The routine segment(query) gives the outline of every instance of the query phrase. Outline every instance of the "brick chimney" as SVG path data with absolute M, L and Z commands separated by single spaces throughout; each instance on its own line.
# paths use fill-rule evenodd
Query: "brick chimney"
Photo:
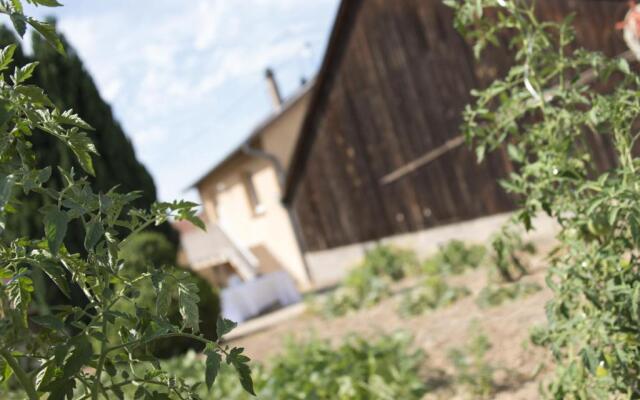
M 278 110 L 281 108 L 283 102 L 277 82 L 273 71 L 270 67 L 265 70 L 265 78 L 267 83 L 268 89 L 270 95 L 275 109 Z

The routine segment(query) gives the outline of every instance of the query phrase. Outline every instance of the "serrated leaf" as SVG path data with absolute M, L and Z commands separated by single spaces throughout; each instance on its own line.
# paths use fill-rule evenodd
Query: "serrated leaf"
M 94 145 L 85 132 L 81 132 L 74 128 L 69 131 L 69 135 L 67 138 L 67 143 L 77 158 L 83 170 L 93 176 L 95 176 L 91 154 L 98 154 Z
M 167 282 L 164 281 L 159 283 L 157 291 L 156 306 L 156 312 L 161 316 L 166 316 L 168 312 L 171 301 L 171 295 L 169 289 L 171 285 Z
M 64 47 L 57 33 L 54 25 L 36 20 L 32 18 L 27 18 L 27 22 L 41 35 L 42 35 L 49 44 L 57 50 L 60 54 L 65 55 Z
M 23 7 L 22 4 L 20 0 L 11 0 L 11 6 L 13 7 L 13 11 L 20 13 L 24 12 L 23 11 Z
M 40 62 L 35 62 L 29 63 L 21 67 L 16 67 L 14 74 L 12 77 L 13 82 L 17 85 L 27 80 L 32 77 L 35 70 L 39 63 Z
M 197 286 L 193 281 L 185 280 L 178 283 L 178 295 L 179 311 L 183 320 L 183 328 L 188 328 L 195 332 L 199 332 L 199 318 L 198 303 L 199 299 Z
M 56 208 L 51 208 L 45 215 L 44 219 L 45 233 L 49 249 L 55 256 L 58 252 L 62 244 L 66 234 L 69 221 L 68 217 L 66 213 Z
M 0 71 L 6 70 L 8 66 L 12 63 L 13 59 L 13 56 L 17 47 L 14 43 L 10 45 L 5 47 L 0 51 Z
M 79 115 L 74 114 L 72 110 L 68 110 L 57 116 L 58 123 L 75 126 L 83 129 L 90 130 L 94 130 L 94 128 L 78 116 Z
M 229 320 L 219 316 L 217 320 L 216 327 L 216 331 L 218 340 L 222 339 L 223 336 L 228 333 L 232 331 L 237 325 L 238 324 L 233 321 Z
M 26 97 L 29 101 L 34 103 L 52 107 L 54 106 L 51 100 L 46 95 L 42 89 L 36 86 L 32 85 L 23 85 L 16 87 L 15 92 L 22 95 Z
M 206 364 L 205 375 L 205 381 L 208 389 L 210 390 L 218 374 L 222 358 L 220 354 L 212 350 L 205 351 L 206 359 L 205 366 Z
M 255 396 L 253 385 L 253 381 L 251 376 L 251 372 L 250 368 L 248 364 L 249 358 L 243 355 L 242 353 L 244 349 L 242 348 L 233 348 L 228 355 L 226 361 L 234 367 L 239 376 L 239 379 L 242 386 L 247 392 Z
M 26 24 L 24 15 L 23 15 L 19 13 L 13 13 L 10 15 L 10 19 L 16 31 L 19 35 L 22 38 L 26 32 Z
M 102 223 L 98 221 L 92 221 L 87 224 L 86 229 L 84 241 L 84 246 L 87 251 L 92 251 L 104 235 L 105 232 Z
M 35 5 L 40 5 L 48 7 L 59 7 L 63 5 L 56 0 L 26 0 Z
M 26 275 L 26 270 L 22 270 L 20 274 L 12 279 L 7 285 L 11 308 L 16 312 L 19 317 L 15 322 L 23 327 L 27 327 L 27 317 L 32 298 L 31 294 L 33 291 L 33 281 Z
M 65 271 L 63 267 L 51 261 L 46 260 L 37 266 L 44 271 L 47 275 L 67 298 L 71 298 L 70 290 L 66 276 Z

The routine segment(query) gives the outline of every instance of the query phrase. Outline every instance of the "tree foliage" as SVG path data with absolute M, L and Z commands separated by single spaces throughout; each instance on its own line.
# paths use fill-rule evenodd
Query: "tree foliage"
M 576 47 L 571 17 L 559 23 L 539 20 L 535 12 L 535 2 L 516 0 L 447 0 L 457 11 L 456 23 L 475 43 L 476 54 L 480 54 L 487 45 L 508 43 L 516 63 L 503 78 L 495 81 L 488 88 L 474 92 L 475 103 L 466 109 L 464 127 L 468 140 L 474 142 L 479 157 L 500 146 L 507 146 L 510 158 L 520 167 L 503 183 L 507 189 L 522 199 L 522 208 L 516 219 L 531 230 L 535 214 L 546 213 L 560 224 L 559 247 L 551 256 L 551 266 L 547 282 L 555 296 L 547 306 L 548 329 L 537 338 L 552 350 L 557 364 L 555 377 L 547 387 L 546 396 L 561 399 L 640 398 L 638 374 L 640 370 L 640 260 L 638 250 L 640 243 L 640 185 L 638 172 L 640 161 L 637 157 L 638 117 L 640 110 L 640 78 L 624 58 L 612 58 Z M 590 139 L 598 143 L 611 143 L 617 155 L 617 166 L 605 172 L 598 167 L 592 155 Z
M 139 192 L 123 193 L 114 188 L 104 191 L 94 190 L 89 179 L 78 175 L 73 168 L 57 163 L 42 165 L 34 148 L 34 141 L 43 136 L 50 136 L 66 147 L 84 173 L 95 177 L 97 151 L 89 133 L 94 129 L 71 110 L 60 111 L 42 88 L 30 83 L 38 64 L 32 63 L 11 68 L 16 46 L 12 45 L 0 50 L 0 211 L 0 226 L 3 230 L 0 248 L 0 380 L 8 381 L 30 399 L 101 398 L 124 398 L 124 388 L 134 386 L 136 399 L 196 398 L 195 389 L 161 369 L 147 346 L 162 338 L 185 337 L 202 342 L 211 361 L 207 363 L 206 378 L 207 386 L 213 384 L 219 363 L 224 361 L 235 369 L 245 390 L 253 392 L 248 360 L 241 348 L 229 348 L 219 340 L 236 325 L 226 320 L 218 321 L 216 342 L 201 336 L 197 303 L 199 299 L 196 285 L 188 274 L 160 266 L 131 278 L 120 253 L 132 237 L 151 226 L 163 224 L 170 218 L 202 224 L 195 216 L 195 204 L 185 202 L 153 203 L 149 209 L 136 208 L 134 202 L 142 196 Z M 46 274 L 66 296 L 72 284 L 78 286 L 87 300 L 87 305 L 61 305 L 36 312 L 32 306 L 34 291 L 34 270 Z M 35 193 L 45 199 L 38 211 L 43 217 L 39 237 L 8 237 L 5 228 L 7 215 L 18 209 L 21 199 Z M 24 16 L 20 0 L 0 1 L 0 12 L 8 15 L 19 33 L 24 34 L 25 24 L 32 25 L 59 53 L 64 51 L 52 25 Z M 81 250 L 68 247 L 65 240 L 73 223 L 82 230 Z M 148 283 L 153 288 L 158 301 L 151 305 L 137 303 L 141 286 Z M 167 313 L 175 293 L 181 318 L 178 324 L 170 320 Z M 57 6 L 58 2 L 50 0 L 27 0 L 34 5 Z M 60 185 L 52 180 L 53 170 L 61 175 Z M 132 311 L 121 310 L 118 304 L 133 304 Z

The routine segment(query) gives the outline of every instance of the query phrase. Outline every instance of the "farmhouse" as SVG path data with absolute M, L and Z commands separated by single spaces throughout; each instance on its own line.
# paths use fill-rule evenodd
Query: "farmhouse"
M 434 227 L 510 211 L 517 205 L 498 184 L 498 180 L 514 169 L 503 148 L 490 154 L 481 165 L 460 137 L 459 127 L 465 105 L 472 101 L 471 89 L 487 84 L 503 74 L 511 63 L 507 42 L 499 49 L 490 49 L 488 55 L 479 61 L 474 59 L 472 48 L 454 28 L 452 11 L 439 0 L 374 1 L 344 0 L 341 5 L 289 170 L 284 201 L 299 218 L 306 257 L 316 278 L 343 263 L 352 263 L 373 240 L 398 238 L 397 243 L 421 248 L 438 241 L 440 234 L 427 233 Z M 624 17 L 628 5 L 601 1 L 542 0 L 535 2 L 544 19 L 559 20 L 575 12 L 579 44 L 615 55 L 627 50 L 614 24 Z M 611 148 L 594 138 L 595 159 L 605 167 L 612 164 L 614 157 Z M 462 227 L 455 234 L 468 233 Z
M 282 99 L 273 72 L 267 69 L 265 76 L 274 106 L 273 113 L 253 130 L 248 139 L 193 184 L 198 191 L 202 200 L 207 228 L 206 232 L 191 230 L 181 235 L 181 243 L 191 267 L 216 284 L 226 286 L 228 278 L 235 275 L 244 280 L 249 280 L 259 275 L 280 270 L 288 271 L 300 288 L 307 288 L 310 283 L 296 230 L 295 221 L 280 201 L 285 178 L 302 120 L 307 109 L 313 82 L 306 83 L 286 101 Z
M 476 231 L 495 229 L 518 204 L 497 182 L 515 169 L 503 148 L 488 154 L 480 165 L 459 131 L 464 106 L 472 101 L 471 90 L 488 84 L 506 72 L 512 61 L 506 37 L 501 47 L 492 49 L 477 61 L 469 44 L 454 28 L 452 11 L 439 0 L 344 0 L 340 5 L 323 62 L 314 84 L 308 85 L 282 105 L 276 86 L 271 80 L 277 112 L 255 130 L 248 140 L 194 184 L 200 193 L 210 228 L 207 237 L 184 241 L 193 268 L 237 271 L 245 280 L 265 271 L 284 268 L 303 288 L 335 282 L 369 248 L 382 240 L 421 251 L 455 237 L 481 238 Z M 582 46 L 616 56 L 627 49 L 614 25 L 625 16 L 626 4 L 586 0 L 542 0 L 535 2 L 544 19 L 559 20 L 575 12 L 578 40 Z M 616 162 L 612 148 L 593 137 L 594 160 L 605 168 Z M 452 224 L 481 219 L 489 222 L 461 226 Z

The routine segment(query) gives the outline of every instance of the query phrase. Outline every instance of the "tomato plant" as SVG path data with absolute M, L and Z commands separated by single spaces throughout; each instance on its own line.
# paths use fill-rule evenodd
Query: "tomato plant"
M 248 359 L 241 348 L 230 348 L 219 342 L 236 324 L 220 318 L 217 324 L 217 341 L 206 339 L 199 333 L 198 298 L 197 286 L 184 271 L 159 267 L 131 276 L 121 258 L 121 250 L 130 238 L 152 225 L 162 224 L 170 218 L 186 219 L 202 227 L 202 222 L 195 217 L 195 204 L 187 202 L 157 203 L 148 210 L 135 209 L 131 204 L 139 193 L 120 193 L 115 189 L 102 193 L 94 193 L 87 179 L 73 171 L 59 170 L 65 180 L 62 188 L 48 184 L 54 166 L 40 166 L 32 150 L 31 139 L 37 135 L 51 135 L 66 145 L 75 154 L 85 174 L 94 174 L 92 160 L 97 152 L 86 132 L 93 129 L 71 110 L 62 112 L 56 109 L 44 91 L 27 83 L 38 64 L 33 62 L 9 72 L 15 45 L 0 50 L 0 217 L 0 227 L 8 214 L 20 206 L 16 196 L 34 192 L 46 197 L 47 203 L 40 211 L 44 216 L 43 237 L 39 239 L 0 239 L 0 380 L 7 381 L 30 400 L 76 398 L 82 399 L 123 398 L 125 388 L 134 387 L 135 399 L 197 398 L 194 387 L 164 371 L 149 350 L 149 345 L 162 338 L 187 337 L 205 344 L 206 367 L 203 378 L 210 389 L 223 360 L 234 367 L 245 390 L 253 393 Z M 35 287 L 30 274 L 38 269 L 48 276 L 64 295 L 70 296 L 72 285 L 80 288 L 86 300 L 86 306 L 62 305 L 54 306 L 46 313 L 34 314 L 31 305 Z M 28 23 L 61 52 L 65 51 L 52 26 L 24 15 L 21 0 L 0 1 L 0 12 L 9 16 L 17 32 L 23 35 Z M 85 233 L 83 254 L 71 254 L 64 245 L 67 226 L 80 223 Z M 153 304 L 136 301 L 142 284 L 152 285 L 156 297 Z M 166 315 L 173 297 L 177 301 L 182 323 L 173 324 Z M 27 0 L 31 5 L 60 6 L 56 0 Z M 133 307 L 118 307 L 127 302 Z
M 571 16 L 560 23 L 538 20 L 534 1 L 508 0 L 447 0 L 456 10 L 456 23 L 474 42 L 477 55 L 488 45 L 504 43 L 513 54 L 515 63 L 505 76 L 484 89 L 473 92 L 476 101 L 465 110 L 464 129 L 468 141 L 474 143 L 478 157 L 482 159 L 485 153 L 505 145 L 511 159 L 519 168 L 503 183 L 506 188 L 522 200 L 517 219 L 529 230 L 536 214 L 545 213 L 554 218 L 560 226 L 559 247 L 551 256 L 548 284 L 555 295 L 547 307 L 548 326 L 540 340 L 552 350 L 557 365 L 555 377 L 547 387 L 546 395 L 559 399 L 598 399 L 615 397 L 640 398 L 639 374 L 640 370 L 640 253 L 640 182 L 638 172 L 640 162 L 634 149 L 639 136 L 637 122 L 640 109 L 640 79 L 624 57 L 609 58 L 600 53 L 582 49 L 577 46 Z M 594 160 L 591 143 L 611 145 L 617 157 L 616 167 L 604 171 Z

